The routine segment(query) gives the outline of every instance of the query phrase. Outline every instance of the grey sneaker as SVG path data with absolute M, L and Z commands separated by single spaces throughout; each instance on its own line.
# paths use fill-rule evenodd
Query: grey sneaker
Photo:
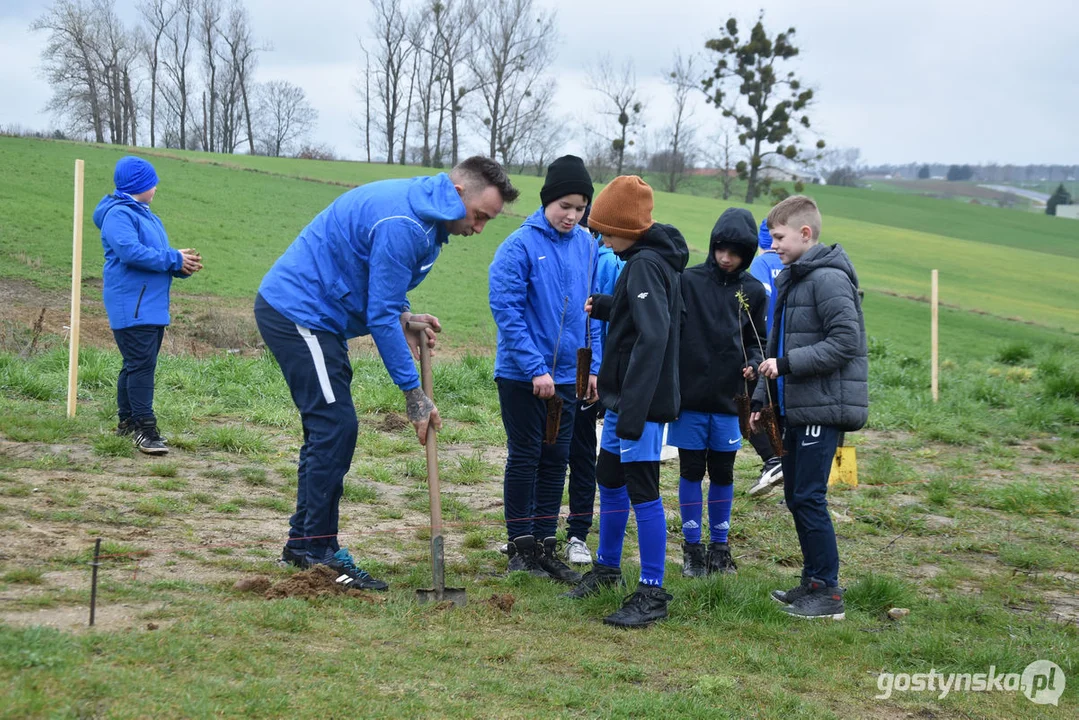
M 592 563 L 592 558 L 590 550 L 583 539 L 577 538 L 570 538 L 565 547 L 565 557 L 568 563 L 579 565 L 588 565 Z
M 806 593 L 786 607 L 784 611 L 793 616 L 808 619 L 824 619 L 841 620 L 845 619 L 845 607 L 843 599 L 843 589 L 839 587 L 828 587 L 816 580 L 810 580 L 807 586 Z
M 789 605 L 807 593 L 807 586 L 805 580 L 798 585 L 788 590 L 773 590 L 770 595 L 771 598 L 780 603 Z

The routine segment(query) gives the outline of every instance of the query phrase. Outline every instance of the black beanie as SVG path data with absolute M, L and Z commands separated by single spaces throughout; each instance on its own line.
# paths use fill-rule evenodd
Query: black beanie
M 555 160 L 549 165 L 544 184 L 540 192 L 541 203 L 545 207 L 560 198 L 572 194 L 582 194 L 589 203 L 594 193 L 592 181 L 582 159 L 573 155 L 566 155 Z

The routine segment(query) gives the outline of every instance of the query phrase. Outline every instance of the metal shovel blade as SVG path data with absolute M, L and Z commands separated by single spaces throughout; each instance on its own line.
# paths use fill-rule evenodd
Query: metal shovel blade
M 434 587 L 429 589 L 416 589 L 418 603 L 440 602 L 449 601 L 455 606 L 464 606 L 467 601 L 466 591 L 462 588 L 445 588 L 444 583 L 444 554 L 443 539 L 441 535 L 432 537 L 431 542 L 433 566 Z

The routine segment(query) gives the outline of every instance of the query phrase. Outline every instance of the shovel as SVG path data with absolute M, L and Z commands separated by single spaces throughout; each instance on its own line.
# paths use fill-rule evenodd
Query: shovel
M 455 606 L 464 606 L 467 600 L 465 588 L 445 588 L 444 543 L 442 532 L 441 501 L 438 468 L 436 430 L 429 424 L 425 444 L 431 520 L 431 548 L 433 575 L 433 588 L 416 590 L 418 603 L 451 601 Z M 430 325 L 422 322 L 409 321 L 406 329 L 417 333 L 420 338 L 419 346 L 422 388 L 425 394 L 433 400 L 433 383 L 430 350 L 427 344 L 425 331 Z

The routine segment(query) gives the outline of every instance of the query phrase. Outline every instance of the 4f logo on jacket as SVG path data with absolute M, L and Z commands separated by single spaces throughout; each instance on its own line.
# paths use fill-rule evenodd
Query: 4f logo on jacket
M 642 300 L 646 299 L 648 297 L 649 293 L 647 292 L 643 292 L 637 295 L 637 299 Z

